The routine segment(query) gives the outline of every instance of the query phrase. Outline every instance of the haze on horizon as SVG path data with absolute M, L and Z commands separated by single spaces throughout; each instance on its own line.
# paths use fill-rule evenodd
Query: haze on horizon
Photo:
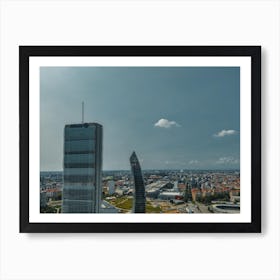
M 85 122 L 97 122 L 103 125 L 103 170 L 130 170 L 129 157 L 135 149 L 143 170 L 158 169 L 239 169 L 240 149 L 240 67 L 41 67 L 40 72 L 40 171 L 61 171 L 63 167 L 63 132 L 65 124 L 82 123 L 81 103 L 85 102 Z

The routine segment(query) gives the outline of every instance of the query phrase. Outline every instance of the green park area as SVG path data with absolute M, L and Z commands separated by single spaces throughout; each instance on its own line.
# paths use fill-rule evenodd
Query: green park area
M 109 203 L 122 210 L 123 210 L 124 213 L 127 212 L 131 211 L 133 207 L 133 198 L 131 197 L 117 197 L 108 201 Z M 49 201 L 46 207 L 41 207 L 40 212 L 43 213 L 61 213 L 61 207 L 62 202 L 60 199 L 59 201 L 55 200 L 53 201 Z M 150 201 L 146 201 L 146 213 L 161 213 L 162 211 L 161 207 L 159 206 L 154 207 L 151 203 Z
M 119 197 L 109 201 L 108 202 L 116 207 L 124 210 L 127 212 L 132 210 L 133 204 L 133 198 L 129 197 Z M 159 213 L 162 211 L 160 206 L 155 207 L 148 201 L 146 201 L 146 213 Z

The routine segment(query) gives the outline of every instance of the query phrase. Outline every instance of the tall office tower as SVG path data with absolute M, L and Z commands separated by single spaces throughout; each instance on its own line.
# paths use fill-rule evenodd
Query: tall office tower
M 101 125 L 97 123 L 83 123 L 81 124 L 76 124 L 66 125 L 64 131 L 64 179 L 63 194 L 62 213 L 100 213 L 102 190 L 102 134 L 103 130 Z
M 137 157 L 135 152 L 133 152 L 130 158 L 130 161 L 132 173 L 134 184 L 134 195 L 133 212 L 136 213 L 145 213 L 146 203 L 144 182 L 141 170 L 140 164 Z

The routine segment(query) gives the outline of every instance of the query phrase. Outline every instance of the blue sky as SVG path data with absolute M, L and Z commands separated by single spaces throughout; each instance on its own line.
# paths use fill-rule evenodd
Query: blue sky
M 40 171 L 62 170 L 63 156 L 63 130 L 65 124 L 81 123 L 81 102 L 85 102 L 85 122 L 98 122 L 103 125 L 103 170 L 129 169 L 129 157 L 134 149 L 140 160 L 143 169 L 228 169 L 239 168 L 240 144 L 240 67 L 41 67 L 40 76 Z

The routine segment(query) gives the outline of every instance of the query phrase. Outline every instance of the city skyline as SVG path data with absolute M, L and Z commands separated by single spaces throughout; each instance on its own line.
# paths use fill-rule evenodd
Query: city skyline
M 41 171 L 61 171 L 63 154 L 63 128 L 65 124 L 76 123 L 82 120 L 81 104 L 85 101 L 85 122 L 98 122 L 104 126 L 103 170 L 129 170 L 129 163 L 127 159 L 133 150 L 137 149 L 143 170 L 158 169 L 239 169 L 240 137 L 239 133 L 240 127 L 239 88 L 240 78 L 239 67 L 41 67 L 40 74 L 40 156 Z

